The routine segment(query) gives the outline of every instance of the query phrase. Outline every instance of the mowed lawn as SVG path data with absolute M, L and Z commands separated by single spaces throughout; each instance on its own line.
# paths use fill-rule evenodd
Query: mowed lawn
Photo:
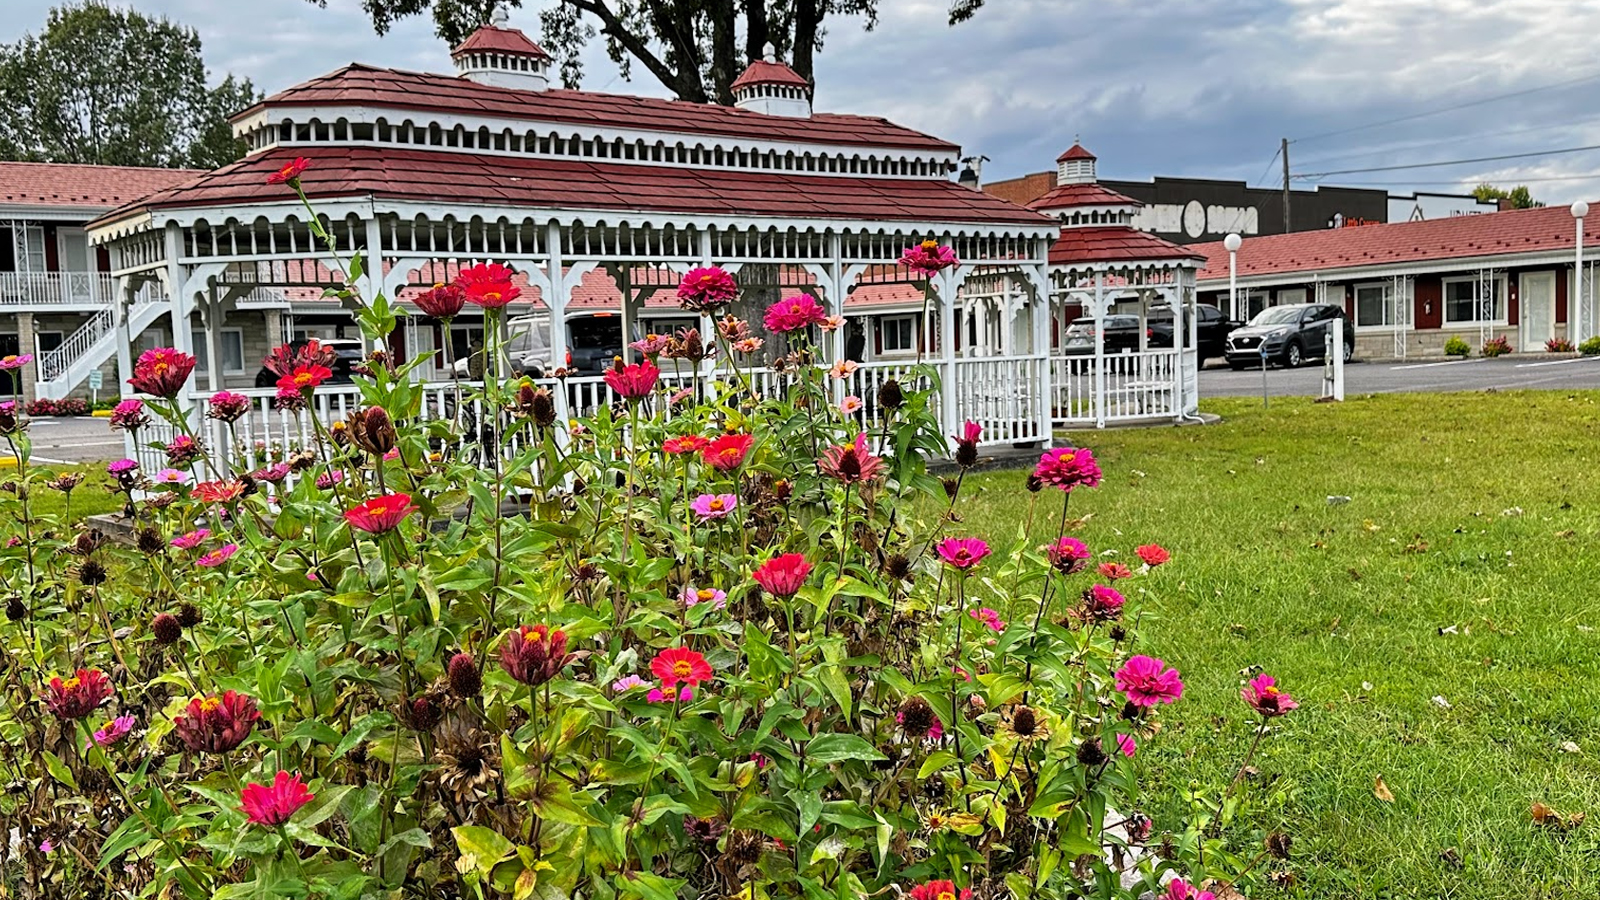
M 1074 433 L 1074 442 L 1094 449 L 1106 474 L 1102 487 L 1074 495 L 1072 515 L 1090 517 L 1076 533 L 1096 551 L 1118 548 L 1131 563 L 1133 546 L 1158 541 L 1174 552 L 1171 564 L 1134 584 L 1145 589 L 1142 648 L 1181 668 L 1187 687 L 1183 700 L 1161 714 L 1168 727 L 1139 756 L 1151 783 L 1172 804 L 1191 781 L 1224 784 L 1247 746 L 1251 723 L 1238 697 L 1243 669 L 1263 666 L 1304 704 L 1264 743 L 1250 790 L 1263 800 L 1250 815 L 1257 828 L 1282 827 L 1294 836 L 1294 887 L 1253 886 L 1251 896 L 1457 898 L 1592 898 L 1600 895 L 1600 391 L 1367 396 L 1327 405 L 1297 400 L 1207 402 L 1225 421 L 1215 426 Z M 972 476 L 958 508 L 966 531 L 1008 541 L 1028 512 L 1023 471 Z M 1532 824 L 1534 802 L 1595 818 L 1566 832 Z M 1032 535 L 1040 544 L 1054 533 L 1060 495 L 1039 494 Z M 1391 803 L 1374 796 L 1378 776 L 1394 795 Z

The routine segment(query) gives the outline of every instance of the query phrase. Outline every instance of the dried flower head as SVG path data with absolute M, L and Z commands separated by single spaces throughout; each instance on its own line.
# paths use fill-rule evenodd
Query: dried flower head
M 161 613 L 152 620 L 150 625 L 151 633 L 156 643 L 160 645 L 169 645 L 178 641 L 182 635 L 183 627 L 177 617 L 169 613 Z
M 197 605 L 191 602 L 182 602 L 179 607 L 177 618 L 180 625 L 185 628 L 192 628 L 200 624 L 203 620 L 203 613 Z

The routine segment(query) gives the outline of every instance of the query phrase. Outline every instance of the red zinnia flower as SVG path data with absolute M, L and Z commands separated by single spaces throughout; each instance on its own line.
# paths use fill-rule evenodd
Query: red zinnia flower
M 660 375 L 659 369 L 647 360 L 641 363 L 615 366 L 604 373 L 604 380 L 610 388 L 625 399 L 635 401 L 646 397 L 655 387 Z
M 393 530 L 416 510 L 409 494 L 397 493 L 368 500 L 352 509 L 345 511 L 344 517 L 351 527 L 373 534 L 381 534 Z
M 252 823 L 272 827 L 280 826 L 288 822 L 296 811 L 314 799 L 315 795 L 311 794 L 298 774 L 279 771 L 270 787 L 254 783 L 247 784 L 241 791 L 241 811 L 245 812 Z
M 873 480 L 882 473 L 883 465 L 881 457 L 873 455 L 868 448 L 865 433 L 858 433 L 854 443 L 834 446 L 823 451 L 823 458 L 817 462 L 821 471 L 848 485 Z
M 515 680 L 531 686 L 537 686 L 555 678 L 562 668 L 577 657 L 567 651 L 568 638 L 563 631 L 542 624 L 533 626 L 521 626 L 508 634 L 501 646 L 501 667 Z
M 242 482 L 235 480 L 202 482 L 195 485 L 191 492 L 191 497 L 206 503 L 227 503 L 238 499 L 244 494 L 245 486 Z
M 672 688 L 681 682 L 693 687 L 713 678 L 713 670 L 702 654 L 684 647 L 678 647 L 661 651 L 651 662 L 651 671 L 660 681 L 663 688 Z
M 84 718 L 112 696 L 113 688 L 105 673 L 97 669 L 78 669 L 74 675 L 64 679 L 58 676 L 51 679 L 44 694 L 44 700 L 49 710 L 60 719 L 64 721 Z
M 513 271 L 506 266 L 496 263 L 483 263 L 461 270 L 455 283 L 464 293 L 467 301 L 486 309 L 503 308 L 520 295 L 520 289 L 513 284 Z
M 1253 679 L 1240 693 L 1245 702 L 1264 717 L 1271 718 L 1284 715 L 1300 705 L 1291 696 L 1277 687 L 1273 676 L 1262 674 Z
M 310 166 L 310 160 L 303 157 L 297 157 L 267 177 L 267 184 L 288 184 L 293 185 L 297 183 L 300 175 Z
M 767 308 L 764 315 L 764 324 L 769 331 L 776 333 L 783 333 L 825 323 L 828 315 L 826 309 L 821 306 L 816 299 L 805 293 L 794 298 L 778 301 Z
M 173 348 L 159 348 L 144 351 L 135 363 L 133 377 L 127 382 L 138 392 L 173 399 L 183 388 L 196 365 L 196 359 L 191 355 L 180 352 Z
M 1128 578 L 1133 574 L 1132 570 L 1124 564 L 1115 562 L 1107 562 L 1099 565 L 1098 570 L 1101 576 L 1112 581 Z
M 788 553 L 772 558 L 757 568 L 753 574 L 754 580 L 771 595 L 784 599 L 793 597 L 802 587 L 811 567 L 802 554 L 796 553 Z
M 1158 544 L 1140 545 L 1136 549 L 1136 553 L 1145 564 L 1153 568 L 1161 565 L 1169 561 L 1171 557 L 1169 552 Z
M 944 540 L 937 546 L 937 552 L 946 563 L 959 570 L 967 570 L 977 565 L 991 553 L 990 547 L 981 538 L 958 538 L 952 537 Z
M 698 312 L 705 312 L 732 301 L 737 295 L 737 285 L 732 275 L 718 267 L 703 267 L 690 270 L 683 279 L 677 291 L 680 304 L 687 309 Z
M 215 695 L 192 699 L 187 706 L 186 713 L 173 717 L 174 732 L 192 752 L 227 753 L 237 748 L 250 734 L 260 715 L 253 698 L 229 689 L 219 696 Z
M 722 472 L 728 472 L 740 467 L 754 444 L 754 435 L 741 433 L 721 436 L 712 441 L 702 450 L 705 463 Z
M 662 452 L 668 455 L 681 455 L 699 453 L 705 450 L 712 443 L 707 439 L 698 435 L 688 435 L 666 439 L 662 445 Z
M 1043 484 L 1053 486 L 1068 492 L 1079 486 L 1094 487 L 1101 483 L 1102 473 L 1089 449 L 1063 448 L 1044 452 L 1033 474 Z
M 462 310 L 467 298 L 465 291 L 455 284 L 435 284 L 434 288 L 417 296 L 413 302 L 423 314 L 435 319 L 446 319 L 454 317 Z
M 263 362 L 264 367 L 280 377 L 291 374 L 299 367 L 321 366 L 325 368 L 331 367 L 337 360 L 337 352 L 314 338 L 297 348 L 288 344 L 273 348 Z
M 332 370 L 324 366 L 318 365 L 304 366 L 298 366 L 291 372 L 281 377 L 276 384 L 279 389 L 289 389 L 307 392 L 313 389 L 332 377 Z
M 958 891 L 953 882 L 946 880 L 934 880 L 912 888 L 909 892 L 910 900 L 971 900 L 973 892 L 969 889 L 962 889 Z

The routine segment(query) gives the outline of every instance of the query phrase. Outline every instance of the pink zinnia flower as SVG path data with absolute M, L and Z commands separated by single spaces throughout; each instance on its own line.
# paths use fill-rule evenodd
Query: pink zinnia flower
M 396 493 L 368 500 L 344 513 L 344 517 L 351 527 L 372 534 L 381 534 L 394 530 L 417 509 L 413 504 L 410 495 L 402 493 Z
M 680 303 L 684 308 L 697 312 L 707 312 L 734 300 L 737 295 L 737 284 L 732 275 L 718 267 L 703 267 L 689 270 L 678 287 L 677 294 Z
M 785 333 L 821 324 L 826 320 L 828 314 L 825 308 L 820 305 L 816 299 L 805 293 L 793 298 L 776 302 L 767 308 L 764 315 L 764 323 L 767 329 L 774 333 Z
M 138 392 L 173 399 L 183 388 L 197 363 L 194 356 L 180 352 L 173 348 L 156 348 L 143 352 L 134 365 L 133 377 L 127 381 Z
M 1083 592 L 1084 610 L 1091 618 L 1102 621 L 1114 620 L 1120 615 L 1126 599 L 1119 592 L 1108 586 L 1097 584 Z
M 266 183 L 270 185 L 283 184 L 288 184 L 292 187 L 298 185 L 300 177 L 306 169 L 310 167 L 310 160 L 304 157 L 298 157 L 286 163 L 278 170 L 268 175 Z
M 139 429 L 149 424 L 150 420 L 144 411 L 144 405 L 141 400 L 134 398 L 119 402 L 113 410 L 109 423 L 111 428 L 135 432 Z
M 667 455 L 677 455 L 698 454 L 705 450 L 710 444 L 709 440 L 698 435 L 686 435 L 666 439 L 662 444 L 662 452 Z
M 137 722 L 134 716 L 119 716 L 92 734 L 91 741 L 94 745 L 103 748 L 108 748 L 120 742 L 132 729 Z M 85 749 L 88 748 L 90 742 L 86 742 Z
M 620 396 L 631 401 L 637 401 L 649 395 L 654 389 L 659 379 L 660 371 L 654 364 L 647 360 L 645 362 L 623 366 L 617 365 L 605 372 L 604 379 L 607 385 Z
M 1069 492 L 1078 486 L 1095 487 L 1101 482 L 1102 474 L 1091 451 L 1083 448 L 1060 448 L 1043 453 L 1033 474 L 1044 484 Z
M 841 414 L 846 417 L 851 417 L 860 412 L 863 407 L 863 402 L 861 398 L 857 396 L 852 395 L 844 398 L 839 407 Z
M 724 591 L 711 588 L 703 588 L 697 589 L 691 585 L 684 587 L 680 595 L 680 600 L 686 608 L 691 608 L 697 605 L 708 603 L 712 604 L 715 609 L 722 609 L 726 607 L 726 595 Z
M 1266 718 L 1281 717 L 1299 706 L 1292 696 L 1276 687 L 1275 677 L 1262 673 L 1252 680 L 1241 692 L 1242 699 L 1253 709 Z
M 944 540 L 937 547 L 938 554 L 949 565 L 960 570 L 967 570 L 977 565 L 992 552 L 985 541 L 977 537 L 961 538 L 952 537 Z
M 47 707 L 59 720 L 66 721 L 84 718 L 109 699 L 113 693 L 113 688 L 107 675 L 98 669 L 86 669 L 80 668 L 72 675 L 64 679 L 59 676 L 53 677 L 46 687 L 44 698 Z
M 822 324 L 822 331 L 830 333 L 836 331 L 845 324 L 845 318 L 841 315 L 836 314 L 827 316 Z
M 1149 544 L 1136 547 L 1136 553 L 1144 563 L 1152 568 L 1162 565 L 1170 560 L 1170 553 L 1160 545 L 1154 544 Z
M 612 688 L 613 692 L 619 694 L 640 687 L 650 686 L 651 683 L 644 680 L 639 676 L 635 674 L 630 674 L 613 683 Z
M 181 484 L 187 482 L 191 477 L 189 474 L 180 470 L 171 468 L 166 468 L 159 471 L 156 475 L 154 480 L 159 483 L 168 484 Z
M 296 811 L 314 799 L 299 775 L 278 771 L 271 787 L 253 783 L 246 785 L 241 792 L 241 809 L 252 823 L 269 827 L 276 827 L 286 824 Z
M 13 371 L 21 369 L 33 361 L 35 355 L 31 354 L 25 354 L 21 355 L 8 355 L 4 357 L 0 357 L 0 371 Z
M 668 335 L 652 334 L 647 334 L 645 338 L 631 343 L 629 347 L 643 355 L 652 359 L 658 356 L 671 345 L 672 338 Z
M 852 444 L 837 445 L 824 450 L 818 465 L 822 472 L 846 484 L 853 484 L 874 480 L 882 474 L 884 468 L 881 457 L 872 454 L 869 450 L 865 433 L 860 432 Z
M 1167 667 L 1162 660 L 1145 655 L 1136 655 L 1128 660 L 1115 674 L 1115 687 L 1126 694 L 1130 703 L 1142 707 L 1152 707 L 1159 703 L 1170 704 L 1182 696 L 1183 687 L 1178 670 Z
M 1201 891 L 1191 886 L 1181 879 L 1174 879 L 1168 886 L 1166 894 L 1167 900 L 1215 900 L 1215 894 L 1210 891 Z
M 736 494 L 701 494 L 690 503 L 691 510 L 699 516 L 702 521 L 725 518 L 738 507 L 738 499 Z
M 238 549 L 237 544 L 228 543 L 198 558 L 195 562 L 196 567 L 214 568 L 223 565 Z
M 973 893 L 970 888 L 958 890 L 952 882 L 947 880 L 933 880 L 914 887 L 908 893 L 910 900 L 972 900 Z
M 1118 747 L 1120 751 L 1125 757 L 1130 758 L 1134 757 L 1137 750 L 1137 740 L 1131 735 L 1118 733 L 1116 738 Z
M 802 587 L 811 567 L 802 554 L 790 553 L 777 556 L 765 562 L 753 572 L 753 579 L 768 593 L 781 599 L 787 599 L 794 596 Z
M 206 540 L 210 533 L 209 529 L 199 528 L 171 540 L 171 545 L 176 548 L 186 550 L 195 549 Z
M 904 251 L 899 261 L 901 265 L 925 275 L 930 276 L 946 268 L 959 265 L 953 248 L 941 245 L 930 239 L 914 247 L 908 248 Z
M 436 319 L 451 319 L 462 311 L 467 298 L 465 291 L 459 285 L 436 283 L 433 288 L 415 297 L 412 301 L 423 315 Z
M 1082 541 L 1069 536 L 1063 536 L 1045 549 L 1051 566 L 1064 574 L 1075 574 L 1085 569 L 1092 554 Z
M 754 444 L 754 435 L 741 433 L 721 436 L 710 442 L 702 451 L 703 458 L 706 464 L 721 472 L 728 472 L 739 467 L 744 461 Z
M 649 691 L 646 699 L 652 703 L 669 703 L 675 700 L 682 702 L 688 702 L 694 699 L 694 688 L 686 685 L 675 694 L 670 687 L 665 691 L 659 688 L 654 688 Z
M 243 395 L 224 390 L 214 393 L 209 401 L 207 413 L 207 417 L 230 423 L 238 420 L 251 410 L 251 399 Z
M 852 360 L 844 359 L 833 364 L 829 371 L 831 377 L 837 380 L 843 380 L 848 378 L 858 370 L 859 364 Z
M 330 470 L 319 475 L 315 481 L 315 485 L 318 489 L 327 490 L 341 483 L 345 477 L 345 473 L 341 470 Z
M 968 614 L 973 618 L 980 620 L 993 632 L 1003 632 L 1005 628 L 1005 623 L 995 609 L 984 607 L 979 609 L 969 610 Z
M 681 683 L 694 687 L 713 678 L 713 668 L 699 652 L 683 647 L 665 649 L 656 655 L 650 665 L 651 671 L 660 681 L 663 688 L 670 689 Z
M 1133 572 L 1129 567 L 1121 563 L 1113 562 L 1107 562 L 1099 565 L 1098 570 L 1101 576 L 1109 580 L 1113 581 L 1127 578 L 1132 576 Z

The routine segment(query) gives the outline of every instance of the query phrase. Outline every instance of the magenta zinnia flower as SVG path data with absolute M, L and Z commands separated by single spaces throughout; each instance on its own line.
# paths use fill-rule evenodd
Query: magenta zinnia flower
M 852 444 L 837 445 L 824 450 L 818 465 L 822 472 L 846 484 L 854 484 L 873 480 L 881 475 L 884 467 L 881 458 L 872 454 L 868 448 L 866 436 L 863 432 L 858 434 Z
M 199 528 L 171 540 L 171 545 L 179 549 L 190 550 L 199 547 L 206 539 L 210 533 L 209 529 Z
M 959 570 L 967 570 L 977 565 L 992 552 L 985 541 L 977 537 L 961 538 L 952 537 L 944 540 L 937 547 L 937 552 L 946 563 Z
M 447 319 L 452 318 L 461 312 L 467 299 L 465 291 L 456 284 L 440 284 L 414 298 L 413 302 L 422 314 L 434 319 Z
M 735 299 L 737 295 L 737 284 L 732 275 L 718 267 L 703 267 L 690 270 L 684 277 L 677 291 L 679 302 L 684 308 L 697 312 L 708 312 Z
M 191 699 L 184 713 L 173 717 L 174 731 L 191 752 L 226 753 L 237 748 L 249 736 L 260 717 L 254 698 L 228 689 L 223 694 Z
M 781 599 L 787 599 L 794 596 L 802 587 L 811 567 L 802 554 L 790 553 L 777 556 L 764 563 L 753 572 L 753 579 L 768 593 Z
M 689 503 L 691 508 L 702 520 L 721 519 L 726 517 L 738 506 L 738 497 L 734 494 L 702 494 Z
M 1096 584 L 1083 593 L 1083 607 L 1086 614 L 1092 619 L 1100 621 L 1111 621 L 1119 617 L 1126 600 L 1121 593 L 1108 586 Z
M 1005 631 L 1005 623 L 996 610 L 986 607 L 968 611 L 968 615 L 983 622 L 990 630 L 998 633 Z
M 454 284 L 464 292 L 467 301 L 486 309 L 502 309 L 521 294 L 520 289 L 513 285 L 514 272 L 506 266 L 496 263 L 485 263 L 461 270 Z
M 791 299 L 780 300 L 768 307 L 764 315 L 764 324 L 769 331 L 776 333 L 784 333 L 801 329 L 813 325 L 821 325 L 827 318 L 827 311 L 810 295 L 802 294 Z
M 13 371 L 21 369 L 33 361 L 35 355 L 31 354 L 25 354 L 21 355 L 8 355 L 4 357 L 0 357 L 0 371 Z
M 1091 451 L 1083 448 L 1062 448 L 1044 452 L 1033 474 L 1044 484 L 1056 487 L 1064 491 L 1070 491 L 1077 487 L 1095 487 L 1101 482 L 1102 474 Z
M 935 240 L 925 240 L 915 247 L 907 248 L 898 262 L 902 265 L 929 277 L 946 268 L 958 265 L 958 261 L 952 247 L 940 245 Z
M 105 726 L 93 732 L 91 739 L 84 748 L 88 750 L 89 742 L 104 749 L 119 743 L 132 729 L 137 722 L 134 716 L 120 716 L 115 718 Z
M 370 499 L 344 513 L 344 517 L 351 527 L 372 534 L 381 534 L 395 529 L 416 510 L 409 494 L 396 493 L 380 497 Z
M 133 377 L 127 381 L 138 392 L 173 399 L 183 388 L 196 365 L 196 359 L 191 355 L 180 352 L 173 348 L 156 348 L 143 352 L 134 365 Z
M 522 626 L 509 632 L 501 646 L 501 666 L 512 678 L 526 685 L 537 686 L 554 679 L 563 667 L 575 659 L 577 655 L 567 652 L 568 640 L 564 631 L 540 624 L 532 626 Z
M 1063 574 L 1075 574 L 1086 568 L 1091 557 L 1090 551 L 1082 541 L 1070 536 L 1063 536 L 1045 549 L 1051 566 Z
M 198 558 L 195 562 L 196 567 L 213 568 L 223 565 L 238 549 L 237 544 L 228 543 Z
M 207 417 L 230 423 L 235 422 L 250 411 L 251 399 L 243 395 L 223 390 L 216 393 L 210 398 Z
M 144 411 L 144 405 L 141 400 L 134 398 L 119 402 L 113 409 L 109 423 L 111 428 L 134 432 L 149 424 L 150 420 Z
M 615 366 L 605 372 L 604 379 L 607 385 L 620 396 L 631 401 L 637 401 L 649 395 L 654 389 L 659 379 L 660 371 L 654 364 L 647 360 L 641 363 Z
M 1144 655 L 1136 655 L 1128 660 L 1115 674 L 1115 687 L 1126 694 L 1130 703 L 1142 707 L 1152 707 L 1159 703 L 1170 704 L 1181 697 L 1183 688 L 1178 670 L 1167 667 L 1162 660 Z
M 1191 886 L 1181 879 L 1174 879 L 1168 886 L 1166 894 L 1167 900 L 1215 900 L 1215 894 L 1210 891 L 1203 891 Z
M 1292 696 L 1277 687 L 1273 675 L 1261 674 L 1251 681 L 1241 692 L 1242 699 L 1257 712 L 1266 718 L 1281 717 L 1299 706 Z
M 1125 757 L 1131 758 L 1136 754 L 1137 748 L 1137 741 L 1132 735 L 1118 733 L 1116 737 L 1118 747 Z
M 297 810 L 313 800 L 315 795 L 311 794 L 298 774 L 279 771 L 270 787 L 251 782 L 241 790 L 241 809 L 252 823 L 269 827 L 276 827 L 286 824 Z
M 107 675 L 98 669 L 80 669 L 68 678 L 55 677 L 48 683 L 44 696 L 45 704 L 57 718 L 64 721 L 84 718 L 110 698 L 114 690 Z

